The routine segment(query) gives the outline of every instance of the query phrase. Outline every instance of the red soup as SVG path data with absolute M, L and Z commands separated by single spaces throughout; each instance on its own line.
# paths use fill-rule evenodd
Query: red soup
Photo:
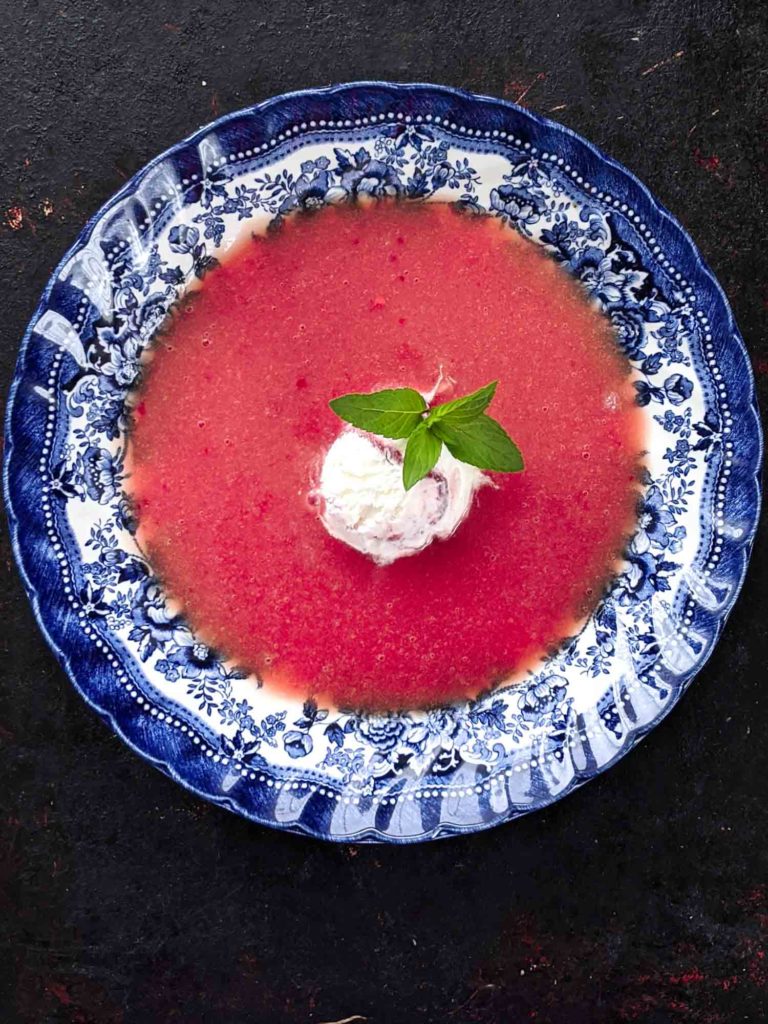
M 160 333 L 135 406 L 128 481 L 139 521 L 138 538 L 159 576 L 202 639 L 276 688 L 344 707 L 393 708 L 424 705 L 473 695 L 521 671 L 576 630 L 614 573 L 635 515 L 638 458 L 642 446 L 641 413 L 633 403 L 630 371 L 605 318 L 592 307 L 579 285 L 540 250 L 492 218 L 460 215 L 443 203 L 412 206 L 383 202 L 365 206 L 346 205 L 290 220 L 278 232 L 238 244 Z M 322 457 L 343 426 L 328 407 L 330 397 L 396 385 L 430 391 L 441 368 L 462 395 L 495 379 L 501 381 L 491 410 L 525 454 L 525 472 L 493 476 L 496 486 L 480 489 L 468 516 L 452 537 L 383 567 L 327 534 L 312 498 Z

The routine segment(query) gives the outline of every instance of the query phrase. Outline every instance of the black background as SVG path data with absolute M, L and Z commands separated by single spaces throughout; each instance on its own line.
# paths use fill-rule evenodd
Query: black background
M 743 594 L 716 652 L 682 705 L 627 760 L 559 805 L 490 833 L 417 847 L 337 847 L 264 830 L 194 799 L 130 753 L 78 699 L 35 628 L 3 533 L 0 574 L 0 1022 L 309 1022 L 331 1021 L 580 1024 L 763 1021 L 768 1017 L 768 905 L 766 844 L 768 547 L 764 522 Z M 763 409 L 768 408 L 766 194 L 768 183 L 768 6 L 754 0 L 441 2 L 203 3 L 3 0 L 0 4 L 0 356 L 5 394 L 21 335 L 51 271 L 88 216 L 152 156 L 215 116 L 290 89 L 363 78 L 435 81 L 518 100 L 573 127 L 633 169 L 689 229 L 729 295 L 753 361 Z

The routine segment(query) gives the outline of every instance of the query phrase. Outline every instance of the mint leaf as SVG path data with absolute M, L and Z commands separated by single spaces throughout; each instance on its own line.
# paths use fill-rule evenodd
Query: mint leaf
M 456 459 L 485 470 L 500 472 L 518 472 L 524 468 L 523 458 L 518 448 L 500 424 L 485 413 L 496 392 L 498 381 L 494 381 L 472 393 L 429 409 L 423 395 L 410 388 L 388 389 L 368 394 L 348 394 L 330 401 L 329 406 L 341 419 L 373 434 L 393 439 L 408 438 L 403 461 L 403 485 L 407 491 L 432 470 L 439 458 L 443 443 Z
M 517 472 L 524 468 L 523 458 L 518 448 L 498 422 L 483 413 L 466 424 L 437 419 L 429 427 L 445 445 L 454 457 L 459 460 L 482 469 L 500 472 Z
M 417 482 L 429 474 L 438 460 L 442 449 L 442 442 L 433 435 L 426 423 L 422 422 L 409 436 L 403 460 L 403 483 L 406 491 L 410 490 Z
M 499 382 L 494 381 L 484 387 L 466 396 L 442 404 L 431 409 L 427 418 L 427 423 L 433 423 L 439 420 L 447 420 L 454 424 L 460 424 L 469 422 L 483 413 L 492 400 Z
M 424 398 L 418 391 L 408 388 L 382 390 L 369 394 L 350 394 L 331 400 L 329 404 L 331 409 L 342 419 L 359 428 L 380 436 L 394 439 L 409 437 L 422 421 L 422 414 L 428 409 Z

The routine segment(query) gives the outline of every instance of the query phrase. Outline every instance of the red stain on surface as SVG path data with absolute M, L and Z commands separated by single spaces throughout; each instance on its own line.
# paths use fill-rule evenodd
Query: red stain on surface
M 22 208 L 18 206 L 12 206 L 5 211 L 4 220 L 7 227 L 14 231 L 20 231 L 24 224 L 24 212 Z
M 766 963 L 766 956 L 764 950 L 758 949 L 748 964 L 747 972 L 750 982 L 757 988 L 765 988 L 768 984 L 768 963 Z
M 59 1021 L 68 1024 L 124 1024 L 125 1014 L 121 1007 L 117 1005 L 102 981 L 87 976 L 87 969 L 75 969 L 65 974 L 56 969 L 52 976 L 41 973 L 21 958 L 17 975 L 16 995 L 19 1017 L 14 1019 L 45 1022 Z M 177 1019 L 177 1013 L 169 1013 L 156 1017 L 152 1015 L 146 1019 L 168 1020 Z M 3 1023 L 10 1018 L 2 1014 Z M 58 955 L 57 951 L 52 951 L 54 956 Z
M 705 981 L 707 977 L 697 968 L 695 967 L 678 976 L 670 974 L 668 979 L 670 984 L 679 985 L 688 985 Z
M 768 888 L 760 884 L 748 892 L 740 902 L 741 906 L 750 912 L 761 931 L 768 933 Z M 755 365 L 756 372 L 760 374 L 768 374 L 768 361 L 763 361 Z
M 73 1000 L 66 986 L 60 983 L 50 980 L 45 983 L 45 990 L 50 994 L 62 1005 L 67 1006 L 72 1004 Z
M 768 900 L 768 893 L 765 885 L 759 885 L 751 890 L 746 894 L 745 901 L 748 905 L 757 906 L 764 906 Z M 764 365 L 768 369 L 768 361 Z
M 762 1024 L 767 1018 L 764 1012 L 768 965 L 768 945 L 754 925 L 754 912 L 763 912 L 768 895 L 765 886 L 755 884 L 723 895 L 722 908 L 730 913 L 718 916 L 718 932 L 715 938 L 705 922 L 702 930 L 695 924 L 676 941 L 662 942 L 641 951 L 627 943 L 623 956 L 606 958 L 604 941 L 625 941 L 626 933 L 609 921 L 577 934 L 566 921 L 554 930 L 543 930 L 531 915 L 509 915 L 499 925 L 493 951 L 476 964 L 452 1008 L 444 1014 L 445 1024 L 506 1024 L 538 1021 L 544 1024 L 721 1024 L 743 1021 L 747 1024 Z M 239 958 L 240 971 L 256 974 L 257 958 L 244 952 Z M 543 967 L 546 961 L 548 970 L 532 970 L 532 963 Z M 514 1002 L 518 1013 L 509 1013 Z
M 552 967 L 552 958 L 546 953 L 540 940 L 530 927 L 524 929 L 518 937 L 518 941 L 522 946 L 525 952 L 524 961 L 526 970 L 535 970 Z
M 618 1020 L 627 1022 L 640 1020 L 642 1016 L 644 1016 L 652 1009 L 654 1004 L 642 998 L 640 999 L 630 999 L 623 1002 L 617 1011 L 619 1015 Z
M 505 83 L 503 87 L 502 94 L 504 98 L 508 99 L 520 93 L 525 88 L 525 84 L 516 78 Z
M 734 1018 L 722 1011 L 730 1004 L 722 1001 L 722 993 L 731 993 L 738 987 L 745 985 L 753 991 L 768 988 L 768 961 L 761 940 L 744 936 L 733 945 L 733 955 L 742 965 L 742 974 L 735 973 L 721 974 L 716 970 L 709 971 L 694 964 L 686 965 L 685 961 L 695 950 L 691 947 L 679 945 L 670 954 L 681 968 L 679 972 L 665 974 L 649 972 L 638 973 L 628 980 L 629 992 L 619 1006 L 619 1021 L 644 1021 L 649 1014 L 663 1010 L 670 1015 L 670 1022 L 689 1019 L 714 1024 L 725 1024 Z M 764 888 L 760 887 L 744 895 L 739 902 L 741 906 L 755 910 L 762 907 L 765 896 Z M 756 919 L 760 926 L 765 916 L 758 912 Z
M 532 79 L 526 82 L 515 79 L 505 83 L 503 90 L 503 94 L 504 98 L 510 99 L 517 104 L 524 105 L 523 101 L 536 84 L 546 79 L 547 75 L 545 72 L 538 72 Z
M 173 33 L 177 33 L 181 30 L 181 26 L 178 24 L 170 22 L 163 22 L 162 28 L 167 32 Z
M 220 106 L 219 99 L 217 91 L 214 90 L 211 97 L 210 104 L 210 108 L 214 116 L 218 117 L 220 113 Z
M 697 146 L 693 151 L 693 157 L 696 164 L 710 173 L 716 173 L 719 169 L 721 165 L 721 159 L 715 154 L 705 156 Z
M 14 232 L 18 232 L 27 227 L 35 235 L 37 228 L 37 223 L 35 218 L 30 211 L 19 205 L 15 205 L 6 209 L 3 215 L 3 225 Z M 39 209 L 45 219 L 53 213 L 53 204 L 46 198 L 41 202 Z

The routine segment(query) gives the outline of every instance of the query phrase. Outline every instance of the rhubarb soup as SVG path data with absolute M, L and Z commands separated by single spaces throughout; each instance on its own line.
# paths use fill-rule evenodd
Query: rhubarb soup
M 275 232 L 238 242 L 169 318 L 155 341 L 133 404 L 127 483 L 138 523 L 138 541 L 170 598 L 180 605 L 200 641 L 260 677 L 265 685 L 340 707 L 395 710 L 463 699 L 520 675 L 579 629 L 616 572 L 635 518 L 643 434 L 629 367 L 606 319 L 579 284 L 540 249 L 494 218 L 460 213 L 447 204 L 343 205 L 289 218 Z M 445 449 L 434 469 L 406 493 L 401 482 L 402 443 L 382 441 L 342 422 L 328 405 L 336 396 L 388 388 L 414 388 L 432 405 L 467 393 L 498 380 L 491 413 L 515 441 L 525 461 L 521 473 L 488 473 L 454 460 Z

